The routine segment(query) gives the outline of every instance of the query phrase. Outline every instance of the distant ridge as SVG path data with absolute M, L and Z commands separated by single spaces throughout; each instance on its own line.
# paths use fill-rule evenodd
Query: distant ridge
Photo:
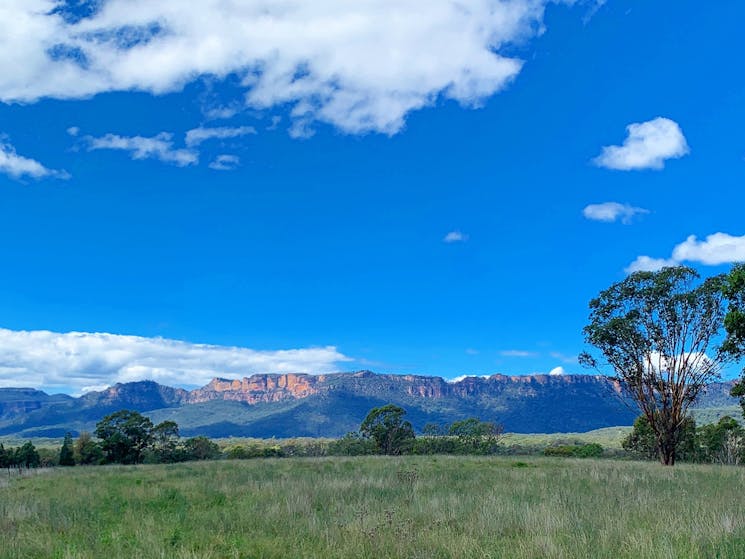
M 630 425 L 638 413 L 623 401 L 620 385 L 610 378 L 599 375 L 552 375 L 469 377 L 453 382 L 434 376 L 379 374 L 369 371 L 317 375 L 303 374 L 258 374 L 240 379 L 215 378 L 203 387 L 190 391 L 161 385 L 150 380 L 120 384 L 76 398 L 62 395 L 50 395 L 34 389 L 0 388 L 0 436 L 39 437 L 58 437 L 69 431 L 91 430 L 104 415 L 120 409 L 135 409 L 158 421 L 170 419 L 177 421 L 186 435 L 203 434 L 214 437 L 239 436 L 270 437 L 320 436 L 335 437 L 357 428 L 370 408 L 391 402 L 403 406 L 415 428 L 420 431 L 429 422 L 444 424 L 470 417 L 502 423 L 507 431 L 523 433 L 582 432 L 604 427 Z M 733 382 L 713 384 L 698 406 L 703 408 L 734 409 L 738 401 L 728 395 Z

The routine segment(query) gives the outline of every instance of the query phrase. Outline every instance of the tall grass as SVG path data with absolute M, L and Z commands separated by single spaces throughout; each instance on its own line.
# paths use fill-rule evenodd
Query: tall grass
M 0 491 L 0 557 L 115 558 L 357 558 L 403 557 L 412 558 L 618 558 L 745 557 L 745 509 L 741 493 L 745 480 L 745 469 L 696 465 L 662 468 L 658 464 L 596 460 L 448 457 L 382 457 L 260 460 L 178 464 L 171 466 L 104 467 L 55 470 L 47 475 L 13 480 Z

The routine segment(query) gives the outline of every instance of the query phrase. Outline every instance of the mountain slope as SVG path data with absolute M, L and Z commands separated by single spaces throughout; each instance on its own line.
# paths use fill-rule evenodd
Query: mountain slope
M 589 375 L 468 377 L 458 382 L 450 382 L 438 377 L 407 375 L 385 375 L 362 371 L 358 373 L 262 375 L 237 380 L 215 379 L 202 388 L 190 391 L 160 385 L 151 381 L 118 384 L 103 391 L 89 393 L 79 398 L 48 394 L 30 389 L 0 389 L 0 434 L 24 437 L 60 437 L 66 432 L 92 431 L 101 417 L 120 409 L 132 409 L 144 413 L 157 422 L 169 419 L 178 422 L 184 435 L 278 437 L 311 436 L 339 436 L 357 428 L 371 407 L 392 403 L 403 406 L 416 430 L 430 422 L 444 424 L 470 417 L 502 423 L 507 431 L 522 433 L 582 432 L 605 427 L 631 424 L 638 412 L 622 400 L 619 385 L 607 377 Z M 699 409 L 736 409 L 737 400 L 729 396 L 731 382 L 713 384 L 699 402 Z

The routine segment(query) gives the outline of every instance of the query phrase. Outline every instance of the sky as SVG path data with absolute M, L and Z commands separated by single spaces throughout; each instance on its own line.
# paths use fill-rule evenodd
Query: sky
M 429 0 L 330 0 L 204 0 L 185 9 L 181 0 L 3 0 L 0 13 L 0 384 L 76 393 L 130 380 L 151 379 L 171 385 L 200 386 L 215 376 L 234 378 L 265 372 L 320 373 L 359 370 L 444 376 L 586 372 L 577 365 L 591 298 L 632 271 L 679 263 L 692 266 L 705 276 L 727 271 L 732 263 L 745 260 L 745 191 L 745 77 L 740 59 L 745 43 L 740 29 L 745 3 L 729 0 L 715 3 L 624 0 Z

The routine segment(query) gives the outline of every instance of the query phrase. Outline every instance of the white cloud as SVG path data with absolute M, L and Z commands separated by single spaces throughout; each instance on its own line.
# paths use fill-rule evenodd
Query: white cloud
M 0 172 L 8 175 L 15 179 L 19 179 L 27 176 L 35 179 L 48 178 L 68 179 L 71 176 L 65 171 L 55 170 L 49 169 L 36 160 L 18 155 L 15 149 L 12 145 L 2 142 L 2 138 L 0 138 Z
M 73 137 L 77 137 L 78 136 L 80 132 L 80 128 L 76 126 L 72 126 L 68 128 L 67 128 L 66 132 L 71 136 Z
M 614 222 L 620 219 L 623 224 L 629 224 L 636 215 L 645 214 L 649 213 L 647 209 L 632 206 L 628 204 L 623 204 L 615 202 L 607 202 L 599 204 L 592 204 L 584 207 L 583 214 L 587 219 L 606 222 Z
M 69 387 L 80 391 L 116 383 L 148 379 L 171 385 L 203 385 L 216 376 L 247 376 L 253 373 L 325 373 L 335 371 L 338 364 L 350 360 L 334 347 L 325 347 L 269 351 L 252 350 L 247 348 L 197 344 L 159 338 L 150 338 L 99 333 L 58 333 L 47 331 L 14 331 L 0 328 L 0 386 L 57 387 Z
M 678 124 L 668 118 L 658 117 L 653 120 L 641 123 L 634 123 L 627 126 L 628 135 L 622 146 L 604 146 L 602 154 L 593 160 L 596 165 L 611 169 L 622 170 L 663 169 L 665 160 L 682 157 L 690 152 L 685 138 Z
M 197 146 L 205 141 L 213 139 L 225 139 L 234 138 L 257 133 L 255 128 L 250 126 L 242 126 L 240 127 L 222 127 L 206 128 L 202 127 L 190 130 L 186 134 L 185 141 L 186 145 L 190 147 Z
M 210 169 L 221 171 L 226 171 L 233 170 L 238 167 L 240 163 L 240 157 L 233 155 L 222 154 L 217 156 L 209 165 Z
M 567 374 L 562 366 L 558 366 L 554 368 L 549 372 L 550 377 L 551 376 L 561 376 Z
M 537 354 L 534 352 L 522 350 L 516 350 L 504 350 L 499 352 L 500 355 L 506 357 L 516 357 L 520 358 L 535 357 Z
M 715 265 L 745 261 L 745 236 L 737 237 L 719 232 L 706 237 L 706 241 L 699 241 L 696 236 L 692 235 L 674 248 L 672 257 L 676 262 L 688 261 L 697 262 L 708 265 Z
M 675 246 L 669 259 L 640 256 L 625 269 L 627 273 L 639 271 L 657 271 L 667 266 L 674 266 L 689 262 L 707 265 L 717 265 L 729 263 L 745 262 L 745 235 L 739 237 L 720 232 L 706 236 L 705 240 L 698 240 L 695 235 L 691 235 L 683 242 Z
M 459 231 L 452 231 L 447 233 L 443 239 L 443 242 L 447 243 L 451 243 L 464 242 L 468 240 L 468 235 L 464 234 Z
M 646 271 L 655 272 L 667 267 L 675 266 L 681 263 L 672 259 L 654 258 L 644 255 L 636 258 L 629 266 L 625 268 L 625 272 L 629 274 L 639 271 Z
M 551 0 L 430 0 L 424 9 L 422 0 L 242 0 L 200 0 L 185 9 L 183 0 L 106 0 L 92 16 L 76 21 L 66 20 L 58 9 L 60 0 L 3 0 L 0 4 L 0 102 L 33 102 L 43 97 L 84 98 L 106 91 L 142 91 L 159 94 L 181 90 L 186 84 L 205 76 L 215 80 L 238 75 L 248 108 L 267 109 L 290 105 L 302 131 L 321 120 L 351 134 L 373 131 L 391 134 L 401 130 L 407 113 L 433 104 L 439 99 L 449 99 L 473 107 L 507 86 L 520 72 L 523 62 L 510 54 L 509 47 L 542 33 L 544 9 Z
M 87 137 L 89 151 L 103 149 L 127 151 L 134 160 L 149 159 L 156 159 L 167 163 L 171 163 L 181 167 L 196 164 L 199 158 L 198 153 L 192 150 L 175 148 L 173 144 L 173 134 L 164 132 L 152 137 L 144 137 L 140 136 L 126 137 L 113 134 L 107 134 L 101 138 Z

